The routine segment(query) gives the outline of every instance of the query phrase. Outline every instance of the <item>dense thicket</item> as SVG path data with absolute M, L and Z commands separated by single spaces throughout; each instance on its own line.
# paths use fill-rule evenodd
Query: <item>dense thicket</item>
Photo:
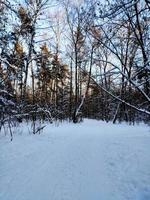
M 93 118 L 116 122 L 126 121 L 130 123 L 137 121 L 143 121 L 148 122 L 150 118 L 150 2 L 146 0 L 135 0 L 89 1 L 87 0 L 79 2 L 67 1 L 56 1 L 53 6 L 49 0 L 31 0 L 19 1 L 14 6 L 10 0 L 2 0 L 0 3 L 0 124 L 0 129 L 6 124 L 10 127 L 23 120 L 30 120 L 33 122 L 38 121 L 50 120 L 48 121 L 69 119 L 75 123 L 80 121 L 84 117 Z M 45 38 L 48 33 L 52 34 L 52 37 Z M 33 133 L 36 133 L 36 128 L 33 124 Z

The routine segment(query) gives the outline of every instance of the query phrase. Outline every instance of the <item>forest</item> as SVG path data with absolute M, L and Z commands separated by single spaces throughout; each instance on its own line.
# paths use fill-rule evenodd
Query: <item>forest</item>
M 0 200 L 150 200 L 150 0 L 0 0 Z
M 150 119 L 150 0 L 108 0 L 104 1 L 92 0 L 82 0 L 78 1 L 62 0 L 1 0 L 0 3 L 0 130 L 7 126 L 12 138 L 12 127 L 17 126 L 24 121 L 33 123 L 33 134 L 38 133 L 43 126 L 36 127 L 35 123 L 37 120 L 41 124 L 45 121 L 52 123 L 57 120 L 61 121 L 68 120 L 74 123 L 80 122 L 83 118 L 103 120 L 107 122 L 112 121 L 116 123 L 125 121 L 130 124 L 141 122 L 149 123 Z

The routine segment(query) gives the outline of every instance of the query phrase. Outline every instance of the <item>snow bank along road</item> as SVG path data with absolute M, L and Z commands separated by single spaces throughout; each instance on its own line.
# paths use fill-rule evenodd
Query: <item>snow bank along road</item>
M 0 136 L 0 200 L 150 200 L 150 128 L 145 125 L 136 126 L 118 125 L 91 120 L 85 120 L 85 122 L 77 125 L 66 123 L 57 127 L 53 125 L 48 125 L 41 135 L 15 134 L 14 140 L 11 143 L 8 137 Z

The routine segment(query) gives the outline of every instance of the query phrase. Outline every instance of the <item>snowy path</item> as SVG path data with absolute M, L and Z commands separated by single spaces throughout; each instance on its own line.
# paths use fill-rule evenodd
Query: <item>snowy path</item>
M 46 128 L 44 133 L 40 135 L 17 135 L 11 143 L 7 137 L 0 137 L 0 200 L 150 200 L 150 129 L 144 125 L 140 126 L 114 125 L 87 119 L 84 123 L 78 125 L 68 124 L 62 125 L 58 127 L 51 125 Z

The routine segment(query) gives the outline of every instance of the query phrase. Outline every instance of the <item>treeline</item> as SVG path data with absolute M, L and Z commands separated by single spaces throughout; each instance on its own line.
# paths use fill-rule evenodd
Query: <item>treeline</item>
M 116 122 L 126 121 L 130 123 L 137 121 L 142 121 L 149 122 L 150 116 L 150 16 L 150 3 L 146 0 L 136 0 L 94 1 L 90 1 L 86 0 L 82 2 L 65 1 L 61 2 L 57 1 L 54 9 L 51 1 L 45 0 L 26 0 L 14 5 L 8 0 L 2 0 L 0 3 L 0 129 L 6 124 L 10 127 L 15 123 L 24 120 L 31 120 L 33 123 L 38 120 L 45 121 L 61 120 L 68 119 L 76 124 L 84 117 Z M 47 38 L 38 36 L 47 33 L 52 33 L 53 37 Z M 50 12 L 55 12 L 54 18 L 48 17 Z M 37 132 L 34 126 L 33 133 Z

